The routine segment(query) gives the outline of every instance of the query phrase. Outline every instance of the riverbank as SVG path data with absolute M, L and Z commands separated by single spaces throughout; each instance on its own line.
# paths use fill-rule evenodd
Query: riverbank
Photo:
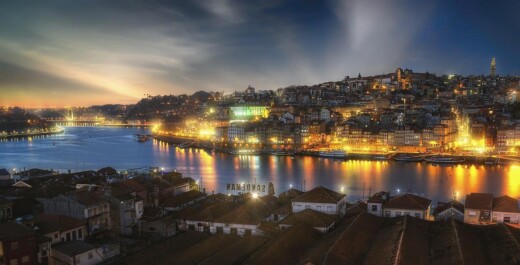
M 229 154 L 235 148 L 222 144 L 216 144 L 209 140 L 202 140 L 194 138 L 173 136 L 169 135 L 154 135 L 154 138 L 160 141 L 185 148 L 194 148 L 221 153 L 225 153 Z M 440 161 L 436 162 L 423 160 L 419 161 L 402 161 L 402 163 L 423 162 L 434 164 L 442 164 L 451 165 L 462 164 L 491 165 L 520 164 L 520 157 L 495 157 L 497 161 L 489 164 L 489 156 L 475 155 L 451 155 L 447 154 L 442 156 L 451 158 L 453 162 Z M 378 161 L 394 161 L 393 156 L 406 153 L 395 152 L 387 153 L 346 153 L 344 157 L 323 157 L 339 160 L 355 160 Z M 299 156 L 322 157 L 319 150 L 299 150 L 294 152 L 294 155 Z M 264 148 L 260 148 L 260 155 L 270 155 L 273 150 Z M 425 158 L 438 155 L 437 154 L 427 153 L 417 153 L 416 155 Z
M 24 138 L 42 136 L 52 135 L 56 134 L 60 134 L 64 132 L 64 128 L 57 128 L 55 129 L 51 129 L 50 131 L 46 131 L 34 132 L 30 133 L 26 132 L 14 134 L 0 134 L 0 140 L 6 140 L 20 138 Z

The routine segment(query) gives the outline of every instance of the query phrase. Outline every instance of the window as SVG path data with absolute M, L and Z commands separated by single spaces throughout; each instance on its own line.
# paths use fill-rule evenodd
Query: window
M 316 209 L 316 211 L 321 211 L 322 209 L 321 210 L 322 206 L 317 206 Z
M 471 216 L 476 216 L 476 212 L 474 211 L 469 211 L 468 215 Z
M 420 213 L 416 213 L 413 215 L 417 218 L 420 218 Z
M 71 236 L 69 231 L 67 234 L 66 232 L 66 239 L 67 243 L 69 241 L 71 241 Z
M 18 250 L 19 248 L 19 242 L 12 242 L 11 245 L 11 250 Z
M 385 217 L 390 217 L 390 211 L 385 211 Z
M 404 212 L 404 215 L 409 216 L 410 216 L 410 212 Z
M 328 212 L 332 212 L 333 210 L 332 211 L 333 207 L 331 206 L 327 206 L 327 210 Z
M 29 262 L 29 256 L 23 256 L 22 259 L 22 263 L 26 263 Z
M 378 209 L 377 205 L 372 205 L 372 211 L 374 212 L 378 210 Z
M 57 239 L 58 237 L 58 233 L 55 233 L 54 238 Z
M 504 216 L 503 218 L 503 222 L 506 223 L 510 223 L 511 221 L 509 216 Z
M 310 209 L 310 205 L 305 205 L 305 209 Z
M 401 216 L 401 212 L 396 212 L 396 216 Z
M 82 230 L 83 231 L 81 227 L 79 230 L 78 228 L 78 237 L 79 239 L 83 238 L 82 232 L 83 234 Z
M 93 253 L 91 252 L 89 252 L 88 255 L 89 260 L 93 258 Z

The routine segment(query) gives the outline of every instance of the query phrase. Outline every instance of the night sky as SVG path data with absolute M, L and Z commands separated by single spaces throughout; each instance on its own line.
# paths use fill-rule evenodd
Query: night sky
M 376 1 L 250 1 L 213 0 L 201 1 L 64 0 L 58 1 L 8 1 L 0 4 L 0 105 L 45 106 L 62 106 L 113 103 L 134 103 L 145 94 L 167 94 L 192 93 L 199 90 L 226 91 L 244 90 L 249 84 L 259 89 L 274 89 L 295 84 L 315 84 L 327 81 L 340 80 L 346 76 L 369 75 L 392 72 L 398 67 L 440 74 L 488 74 L 491 57 L 496 57 L 498 75 L 520 74 L 520 1 L 392 1 L 388 0 Z

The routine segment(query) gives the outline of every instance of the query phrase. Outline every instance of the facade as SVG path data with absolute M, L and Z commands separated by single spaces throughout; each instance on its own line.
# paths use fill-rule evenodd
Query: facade
M 507 196 L 500 196 L 502 197 L 497 197 L 493 199 L 492 218 L 492 222 L 503 223 L 507 223 L 518 224 L 520 220 L 520 212 L 519 203 L 517 199 Z
M 464 205 L 457 201 L 453 200 L 447 203 L 443 202 L 438 202 L 437 206 L 434 210 L 433 214 L 435 222 L 436 221 L 454 219 L 462 222 L 464 219 Z
M 472 224 L 487 224 L 491 223 L 491 214 L 493 206 L 493 195 L 488 193 L 471 193 L 466 196 L 464 216 L 464 222 Z
M 407 193 L 391 197 L 389 192 L 382 191 L 377 193 L 370 197 L 367 203 L 367 212 L 374 215 L 387 217 L 410 216 L 421 219 L 430 220 L 430 212 L 431 200 L 415 195 Z
M 72 242 L 68 242 L 57 245 L 53 247 L 51 257 L 51 264 L 56 265 L 74 265 L 78 264 L 87 265 L 93 265 L 101 263 L 104 259 L 101 255 L 97 248 L 93 245 L 85 242 L 79 241 Z
M 13 265 L 21 264 L 28 265 L 34 265 L 38 264 L 37 258 L 38 246 L 38 242 L 33 230 L 23 225 L 15 223 L 7 223 L 3 224 L 0 224 L 0 264 Z
M 5 198 L 4 197 L 0 197 L 0 222 L 7 221 L 5 220 L 9 220 L 13 217 L 12 214 L 13 214 L 12 211 L 13 203 Z
M 67 195 L 60 195 L 45 201 L 44 202 L 44 213 L 63 215 L 87 221 L 86 222 L 88 235 L 92 235 L 94 233 L 103 231 L 110 228 L 111 223 L 110 218 L 110 203 L 102 196 L 104 195 L 95 192 L 83 191 L 77 191 Z
M 339 193 L 323 187 L 319 186 L 291 200 L 292 206 L 292 212 L 295 213 L 309 209 L 315 210 L 315 211 L 327 214 L 343 216 L 346 211 L 346 203 L 347 195 Z

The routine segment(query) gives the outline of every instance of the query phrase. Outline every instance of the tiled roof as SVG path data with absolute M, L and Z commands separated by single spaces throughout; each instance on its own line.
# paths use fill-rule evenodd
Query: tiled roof
M 15 223 L 3 223 L 5 224 L 0 224 L 0 240 L 5 239 L 15 239 L 24 237 L 32 235 L 34 235 L 34 233 L 32 229 L 24 225 L 19 224 Z
M 294 198 L 299 196 L 303 194 L 304 192 L 301 191 L 294 188 L 292 188 L 278 195 L 281 197 L 289 197 Z
M 342 199 L 346 196 L 345 195 L 320 186 L 318 187 L 313 189 L 297 197 L 292 200 L 294 202 L 303 202 L 324 203 L 331 203 L 336 204 Z
M 47 222 L 52 224 L 57 227 L 62 231 L 64 231 L 74 229 L 82 226 L 86 223 L 82 220 L 66 216 L 61 215 L 49 214 L 42 214 L 37 216 L 36 215 L 35 221 L 38 222 Z
M 507 196 L 503 196 L 495 198 L 494 197 L 492 210 L 494 211 L 503 212 L 516 213 L 520 213 L 519 204 L 517 199 L 510 197 L 506 195 Z
M 65 254 L 69 256 L 77 255 L 92 250 L 96 248 L 94 245 L 87 243 L 83 241 L 73 241 L 69 242 L 61 243 L 52 247 L 53 251 L 57 251 Z
M 466 196 L 465 207 L 467 209 L 477 209 L 488 210 L 492 210 L 493 204 L 493 195 L 489 193 L 472 193 Z
M 68 197 L 77 202 L 86 206 L 92 206 L 101 204 L 106 202 L 107 201 L 105 199 L 101 193 L 85 191 L 77 191 L 67 195 L 67 198 Z
M 193 201 L 203 197 L 205 196 L 205 194 L 201 192 L 195 190 L 191 190 L 191 191 L 186 192 L 169 198 L 162 202 L 160 204 L 161 207 L 177 207 L 182 206 L 182 205 Z
M 298 223 L 304 223 L 313 227 L 327 227 L 331 225 L 337 218 L 337 216 L 327 214 L 310 209 L 306 209 L 302 211 L 292 214 L 283 220 L 280 224 L 285 225 L 294 225 Z
M 429 206 L 431 202 L 431 200 L 418 196 L 411 194 L 404 194 L 396 196 L 390 198 L 388 202 L 384 205 L 385 208 L 398 209 L 422 210 L 426 210 Z
M 457 201 L 453 200 L 449 202 L 438 202 L 437 206 L 434 211 L 433 214 L 435 216 L 451 208 L 453 208 L 462 213 L 464 213 L 464 205 Z

